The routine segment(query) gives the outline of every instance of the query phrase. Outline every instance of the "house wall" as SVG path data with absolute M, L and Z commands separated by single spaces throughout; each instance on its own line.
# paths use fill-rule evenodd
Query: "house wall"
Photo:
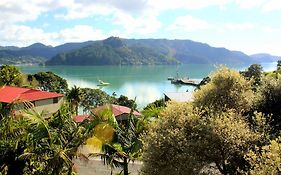
M 63 97 L 58 97 L 58 102 L 56 103 L 52 103 L 54 102 L 54 98 L 47 99 L 41 100 L 39 100 L 32 102 L 34 106 L 33 109 L 40 113 L 43 111 L 44 111 L 48 114 L 46 115 L 54 113 L 59 109 L 63 102 Z M 26 105 L 22 104 L 24 103 L 20 103 L 15 106 L 16 114 L 20 114 L 23 109 L 26 109 Z M 28 102 L 27 104 L 29 104 Z
M 35 107 L 33 108 L 37 111 L 40 112 L 42 112 L 43 110 L 48 113 L 53 113 L 57 111 L 59 109 L 63 102 L 63 97 L 58 97 L 58 101 L 57 103 L 53 103 L 54 98 L 49 99 L 39 100 L 34 102 Z

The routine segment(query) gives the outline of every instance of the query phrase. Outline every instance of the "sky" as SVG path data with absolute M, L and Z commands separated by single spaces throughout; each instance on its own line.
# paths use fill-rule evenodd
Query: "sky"
M 79 42 L 91 40 L 98 40 L 105 39 L 111 36 L 117 36 L 123 38 L 133 38 L 137 39 L 144 38 L 189 39 L 195 41 L 206 43 L 215 47 L 224 47 L 231 50 L 238 50 L 247 54 L 264 53 L 281 56 L 281 0 L 20 0 L 0 0 L 0 46 L 7 46 L 13 45 L 23 47 L 38 42 L 48 45 L 56 46 L 68 42 Z

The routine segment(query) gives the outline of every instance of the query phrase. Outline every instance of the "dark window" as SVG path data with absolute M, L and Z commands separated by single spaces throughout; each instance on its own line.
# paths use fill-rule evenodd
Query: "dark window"
M 58 103 L 58 97 L 54 97 L 56 98 L 53 98 L 53 104 Z

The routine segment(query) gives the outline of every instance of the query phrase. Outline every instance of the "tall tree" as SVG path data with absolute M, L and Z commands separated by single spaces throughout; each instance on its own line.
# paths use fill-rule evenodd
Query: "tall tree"
M 66 93 L 68 89 L 68 85 L 66 80 L 57 75 L 52 72 L 40 72 L 33 75 L 35 78 L 39 83 L 39 88 L 43 89 L 42 90 L 55 92 L 62 93 Z
M 2 65 L 0 68 L 0 86 L 6 85 L 17 86 L 21 86 L 22 84 L 22 75 L 18 68 L 14 67 L 16 66 L 6 65 Z
M 266 77 L 262 79 L 262 83 L 259 89 L 255 104 L 254 110 L 256 110 L 263 113 L 268 116 L 267 118 L 270 125 L 273 133 L 279 133 L 281 130 L 281 112 L 280 108 L 281 100 L 281 76 L 279 73 L 276 78 L 270 76 L 266 76 Z
M 148 134 L 143 136 L 144 141 L 143 170 L 144 174 L 154 175 L 175 174 L 173 175 L 193 174 L 197 174 L 207 171 L 214 171 L 206 174 L 237 174 L 240 170 L 247 169 L 249 165 L 243 156 L 261 139 L 262 135 L 250 128 L 248 123 L 238 114 L 232 111 L 226 111 L 214 114 L 207 111 L 208 116 L 203 112 L 186 103 L 171 103 L 162 113 L 162 115 L 154 125 L 151 125 Z
M 210 82 L 200 87 L 200 90 L 196 91 L 194 95 L 194 105 L 200 108 L 207 108 L 211 109 L 215 112 L 216 111 L 221 111 L 231 109 L 235 110 L 237 112 L 242 113 L 250 110 L 251 104 L 252 106 L 254 96 L 253 92 L 251 88 L 251 83 L 241 76 L 238 72 L 225 67 L 222 67 L 215 73 L 210 77 Z
M 260 85 L 262 76 L 262 66 L 259 64 L 253 64 L 249 66 L 247 70 L 240 72 L 247 80 L 249 80 L 253 79 L 253 81 L 254 81 L 252 85 L 253 85 L 254 89 L 255 89 Z
M 83 93 L 81 89 L 79 87 L 75 86 L 71 88 L 67 95 L 67 99 L 68 99 L 71 105 L 72 110 L 74 111 L 75 115 L 78 115 L 78 111 L 79 105 L 83 98 Z

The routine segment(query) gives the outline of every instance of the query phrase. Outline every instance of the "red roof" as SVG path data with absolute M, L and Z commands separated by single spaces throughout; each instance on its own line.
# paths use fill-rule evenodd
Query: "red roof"
M 76 123 L 80 123 L 84 121 L 85 119 L 89 119 L 90 117 L 90 115 L 76 115 L 78 116 L 74 116 L 73 119 Z
M 22 88 L 9 86 L 2 86 L 4 87 L 0 87 L 0 102 L 9 103 L 10 103 L 17 100 L 22 101 L 35 101 L 44 99 L 48 99 L 57 97 L 61 97 L 65 95 L 61 94 L 59 94 L 57 93 L 44 91 L 26 88 Z
M 106 108 L 110 108 L 112 111 L 112 112 L 116 118 L 117 117 L 120 116 L 124 114 L 129 114 L 131 113 L 131 109 L 125 106 L 118 105 L 112 104 L 108 104 L 110 105 L 105 105 L 97 107 L 98 108 L 93 109 L 93 113 L 99 112 L 100 111 Z M 136 111 L 133 111 L 133 115 L 139 116 L 142 115 L 138 112 Z
M 131 113 L 131 109 L 127 107 L 113 104 L 111 104 L 111 108 L 114 115 L 116 117 L 123 114 L 129 114 Z M 137 111 L 133 111 L 133 115 L 139 116 L 142 115 L 138 112 Z

